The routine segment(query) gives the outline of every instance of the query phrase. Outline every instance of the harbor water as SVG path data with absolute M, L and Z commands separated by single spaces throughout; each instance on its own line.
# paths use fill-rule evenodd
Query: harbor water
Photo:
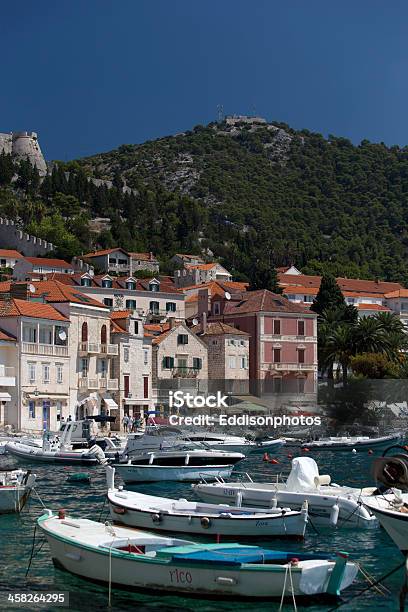
M 110 519 L 104 499 L 106 490 L 105 471 L 103 467 L 84 468 L 25 463 L 24 467 L 32 469 L 37 475 L 36 491 L 32 493 L 30 502 L 21 515 L 0 515 L 0 535 L 1 549 L 0 580 L 1 610 L 20 609 L 6 605 L 5 594 L 11 591 L 69 591 L 69 610 L 105 610 L 108 605 L 108 589 L 54 568 L 49 555 L 48 546 L 37 531 L 34 556 L 27 579 L 25 575 L 30 559 L 36 518 L 42 513 L 43 505 L 56 511 L 63 509 L 73 516 L 105 521 Z M 404 558 L 383 529 L 363 530 L 340 528 L 330 529 L 308 525 L 304 542 L 287 541 L 282 539 L 256 542 L 264 546 L 281 550 L 320 551 L 324 552 L 344 550 L 376 580 L 400 564 Z M 112 611 L 126 610 L 190 612 L 198 609 L 202 612 L 254 611 L 259 612 L 279 610 L 279 601 L 253 602 L 234 600 L 214 600 L 180 597 L 172 595 L 146 594 L 112 589 Z M 356 597 L 368 584 L 360 573 L 354 585 L 344 591 L 340 600 L 322 600 L 318 598 L 298 603 L 298 610 L 321 612 L 332 610 L 341 603 L 340 612 L 381 610 L 394 611 L 399 609 L 399 593 L 403 580 L 403 568 L 382 583 L 389 591 L 383 596 L 374 588 Z M 373 457 L 365 452 L 358 453 L 322 451 L 308 454 L 318 462 L 320 474 L 330 474 L 333 482 L 353 486 L 371 486 L 370 467 Z M 251 455 L 239 464 L 239 470 L 248 472 L 254 480 L 272 481 L 278 472 L 289 472 L 291 461 L 287 454 L 300 455 L 300 449 L 282 448 L 274 454 L 280 464 L 264 463 L 261 455 Z M 160 482 L 129 487 L 149 494 L 179 498 L 194 499 L 190 483 Z M 67 482 L 68 476 L 86 469 L 91 475 L 91 484 Z M 14 469 L 23 465 L 10 456 L 0 456 L 0 469 Z M 284 611 L 293 610 L 293 603 L 289 600 L 282 606 Z M 122 484 L 118 477 L 116 484 Z M 195 539 L 186 535 L 185 539 Z

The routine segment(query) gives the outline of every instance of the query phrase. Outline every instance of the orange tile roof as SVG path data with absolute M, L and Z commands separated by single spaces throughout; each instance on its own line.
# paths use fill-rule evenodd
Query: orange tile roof
M 391 291 L 403 288 L 399 283 L 384 281 L 353 279 L 339 277 L 335 279 L 342 292 L 348 291 L 362 293 L 384 294 Z M 278 278 L 280 285 L 286 289 L 290 287 L 313 287 L 320 288 L 321 276 L 303 275 L 290 275 L 282 273 L 278 273 Z
M 288 295 L 302 294 L 305 295 L 317 295 L 319 290 L 317 287 L 293 287 L 289 286 L 291 287 L 286 287 L 282 290 L 283 294 Z
M 34 265 L 38 265 L 59 267 L 67 269 L 73 269 L 73 266 L 69 263 L 61 259 L 44 258 L 36 257 L 25 257 L 25 259 Z
M 191 328 L 194 333 L 201 336 L 206 335 L 238 335 L 247 336 L 251 335 L 244 331 L 238 329 L 221 321 L 217 321 L 215 322 L 207 322 L 207 327 L 205 332 L 202 332 L 202 325 L 201 323 Z
M 146 324 L 144 325 L 144 329 L 150 332 L 157 333 L 162 333 L 169 330 L 170 328 L 170 323 L 160 323 L 156 324 Z
M 101 302 L 94 299 L 83 293 L 76 290 L 74 286 L 66 284 L 56 280 L 48 280 L 44 281 L 33 281 L 32 284 L 35 287 L 36 291 L 34 295 L 44 295 L 44 299 L 48 302 L 66 302 L 87 305 L 105 309 L 109 308 Z
M 128 255 L 128 252 L 124 250 L 124 249 L 120 247 L 116 247 L 116 248 L 107 249 L 95 251 L 92 252 L 84 255 L 82 257 L 90 258 L 95 257 L 106 255 L 118 251 L 120 251 Z
M 179 292 L 183 293 L 187 291 L 191 291 L 196 290 L 204 289 L 210 289 L 210 295 L 213 295 L 217 293 L 220 295 L 224 295 L 226 290 L 231 290 L 231 292 L 239 292 L 246 291 L 250 283 L 241 282 L 237 281 L 229 281 L 213 280 L 205 283 L 191 285 L 179 289 Z
M 152 342 L 153 346 L 159 344 L 165 340 L 174 330 L 182 324 L 181 322 L 175 322 L 173 327 L 170 328 L 170 325 L 167 330 L 163 331 L 163 333 L 156 335 Z
M 260 312 L 280 312 L 308 314 L 315 314 L 303 305 L 294 303 L 290 301 L 282 295 L 274 293 L 268 290 L 264 289 L 242 293 L 240 301 L 232 300 L 226 303 L 224 309 L 224 315 L 229 315 Z
M 390 308 L 384 306 L 379 304 L 360 303 L 356 305 L 359 310 L 363 310 L 382 311 L 390 311 Z
M 120 319 L 124 319 L 128 317 L 131 313 L 131 311 L 129 310 L 120 310 L 116 311 L 112 311 L 110 315 L 111 320 Z
M 186 269 L 191 269 L 206 270 L 204 271 L 209 270 L 218 265 L 216 262 L 212 262 L 214 263 L 198 264 L 187 264 L 185 265 Z
M 405 289 L 403 288 L 398 290 L 387 293 L 383 296 L 386 298 L 397 298 L 399 297 L 404 298 L 408 297 L 408 289 Z
M 142 253 L 130 252 L 128 253 L 132 258 L 137 259 L 143 261 L 157 261 L 156 257 L 151 253 Z
M 20 316 L 63 321 L 68 321 L 68 319 L 60 313 L 53 307 L 49 304 L 16 299 L 0 301 L 0 317 L 16 317 Z
M 0 282 L 0 293 L 9 292 L 10 290 L 11 285 L 11 281 L 9 280 L 5 281 Z
M 17 259 L 22 259 L 23 257 L 23 255 L 16 250 L 2 249 L 0 249 L 0 257 L 12 258 Z

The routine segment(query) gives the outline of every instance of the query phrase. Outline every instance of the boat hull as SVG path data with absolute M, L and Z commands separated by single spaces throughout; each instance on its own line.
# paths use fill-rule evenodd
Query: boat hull
M 0 487 L 0 514 L 13 513 L 18 513 L 23 509 L 29 497 L 32 488 L 18 485 L 19 486 L 10 486 Z
M 368 498 L 363 502 L 367 505 L 377 518 L 382 526 L 397 546 L 404 554 L 408 553 L 408 514 L 395 511 L 386 508 L 387 504 L 386 498 L 391 497 L 386 495 L 387 496 L 379 496 L 378 499 L 372 499 Z
M 183 466 L 139 465 L 124 465 L 116 464 L 114 467 L 125 483 L 142 482 L 152 482 L 165 480 L 176 481 L 184 481 L 195 482 L 201 480 L 203 477 L 214 480 L 220 477 L 229 477 L 233 469 L 233 465 L 225 466 L 193 466 L 187 465 Z
M 11 454 L 22 460 L 31 462 L 54 463 L 62 463 L 66 465 L 95 465 L 100 462 L 93 456 L 85 453 L 71 452 L 62 452 L 44 451 L 40 448 L 27 446 L 15 443 L 8 443 L 6 446 L 6 452 Z
M 292 596 L 291 582 L 288 576 L 290 566 L 294 596 L 313 595 L 327 592 L 329 582 L 335 563 L 310 560 L 299 562 L 296 566 L 287 565 L 240 564 L 236 567 L 220 563 L 183 561 L 175 560 L 170 557 L 161 558 L 128 552 L 119 551 L 111 546 L 114 536 L 106 532 L 106 544 L 83 545 L 78 541 L 56 535 L 48 530 L 39 519 L 39 526 L 44 530 L 54 564 L 72 573 L 94 581 L 101 582 L 132 589 L 153 590 L 163 592 L 175 592 L 185 595 L 218 596 L 257 598 L 281 598 L 283 590 L 286 596 Z M 341 582 L 342 590 L 350 585 L 358 572 L 356 564 L 347 563 Z M 133 535 L 129 529 L 129 539 Z
M 308 448 L 309 451 L 316 450 L 345 451 L 357 450 L 366 451 L 376 449 L 386 448 L 391 445 L 396 443 L 401 440 L 401 435 L 399 434 L 395 436 L 388 436 L 380 438 L 368 440 L 357 440 L 348 442 L 344 441 L 338 441 L 334 440 L 325 442 L 325 441 L 306 442 L 301 445 L 302 448 Z

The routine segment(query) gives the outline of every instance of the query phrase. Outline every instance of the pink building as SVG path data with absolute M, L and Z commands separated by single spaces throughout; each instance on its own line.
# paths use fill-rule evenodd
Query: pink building
M 238 329 L 250 333 L 249 358 L 249 369 L 250 379 L 263 381 L 261 388 L 263 392 L 298 394 L 315 394 L 317 383 L 317 315 L 302 305 L 292 303 L 284 297 L 266 290 L 257 290 L 234 295 L 214 296 L 211 302 L 211 320 L 222 320 Z

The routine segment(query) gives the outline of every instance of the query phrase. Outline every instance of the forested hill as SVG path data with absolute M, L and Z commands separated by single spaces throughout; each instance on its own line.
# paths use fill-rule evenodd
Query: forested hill
M 230 266 L 249 274 L 252 256 L 268 264 L 282 265 L 293 262 L 307 272 L 321 271 L 321 262 L 328 262 L 334 273 L 345 276 L 378 277 L 408 283 L 407 251 L 408 247 L 408 148 L 389 147 L 364 141 L 356 147 L 348 139 L 331 136 L 327 139 L 306 130 L 297 132 L 282 123 L 248 125 L 244 123 L 228 127 L 225 123 L 196 127 L 192 131 L 138 145 L 125 145 L 114 151 L 80 161 L 95 177 L 112 179 L 119 174 L 129 186 L 138 188 L 141 183 L 164 186 L 168 190 L 181 192 L 195 199 L 206 212 L 199 221 L 203 236 L 203 246 L 207 246 Z
M 61 245 L 61 254 L 67 257 L 75 250 L 86 252 L 91 248 L 121 245 L 132 251 L 154 251 L 164 264 L 176 252 L 200 252 L 220 260 L 239 278 L 253 279 L 254 269 L 266 273 L 271 267 L 294 263 L 306 273 L 320 272 L 324 266 L 340 276 L 398 280 L 408 285 L 408 148 L 389 147 L 364 141 L 356 147 L 347 139 L 294 130 L 285 124 L 269 123 L 222 122 L 196 127 L 191 131 L 138 145 L 123 145 L 114 151 L 67 163 L 57 162 L 51 175 L 40 184 L 23 163 L 17 171 L 22 175 L 17 182 L 10 182 L 10 172 L 1 174 L 9 160 L 0 160 L 0 214 L 14 215 L 33 233 Z M 112 225 L 98 234 L 89 231 L 89 221 L 96 217 L 109 217 Z M 104 181 L 113 181 L 110 190 Z

